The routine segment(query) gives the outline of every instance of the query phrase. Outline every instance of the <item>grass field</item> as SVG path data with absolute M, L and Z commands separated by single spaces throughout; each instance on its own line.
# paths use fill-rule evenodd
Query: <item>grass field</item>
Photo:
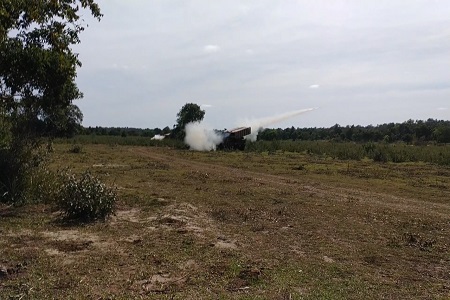
M 105 145 L 82 145 L 82 153 L 70 153 L 71 145 L 56 145 L 51 164 L 52 168 L 68 167 L 77 172 L 88 170 L 118 187 L 120 198 L 115 215 L 106 222 L 80 226 L 59 223 L 58 212 L 49 204 L 31 205 L 19 208 L 0 206 L 0 299 L 450 299 L 450 167 L 421 163 L 375 163 L 369 160 L 345 161 L 319 156 L 277 151 L 269 152 L 195 152 L 170 148 Z

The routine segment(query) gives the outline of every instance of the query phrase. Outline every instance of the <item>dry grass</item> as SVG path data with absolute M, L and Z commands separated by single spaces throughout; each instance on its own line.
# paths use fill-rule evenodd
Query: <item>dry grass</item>
M 375 164 L 369 161 L 347 162 L 290 153 L 192 152 L 163 148 L 87 145 L 77 154 L 68 152 L 70 145 L 56 145 L 53 168 L 68 167 L 79 172 L 88 169 L 119 187 L 121 199 L 116 215 L 106 222 L 87 226 L 67 227 L 57 222 L 57 213 L 49 206 L 40 205 L 21 208 L 0 207 L 0 299 L 16 298 L 29 299 L 333 299 L 450 299 L 450 169 L 424 164 Z

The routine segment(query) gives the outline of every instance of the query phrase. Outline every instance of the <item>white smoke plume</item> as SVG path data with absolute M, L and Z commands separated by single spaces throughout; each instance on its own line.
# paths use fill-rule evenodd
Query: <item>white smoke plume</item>
M 221 143 L 223 139 L 223 136 L 217 133 L 212 129 L 204 124 L 197 122 L 193 122 L 187 124 L 185 128 L 186 134 L 185 139 L 185 143 L 190 146 L 190 149 L 200 151 L 207 151 L 216 150 L 217 145 Z
M 185 143 L 190 146 L 190 149 L 200 151 L 207 151 L 216 150 L 217 146 L 223 141 L 223 136 L 204 124 L 199 122 L 193 122 L 187 124 L 185 128 L 186 134 L 185 139 Z M 252 141 L 256 141 L 259 131 L 266 127 L 288 119 L 307 112 L 317 109 L 316 107 L 294 111 L 274 116 L 265 118 L 246 120 L 241 122 L 239 126 L 246 126 L 251 127 L 251 134 L 246 137 L 248 139 Z
M 243 121 L 241 126 L 247 126 L 251 127 L 251 134 L 246 137 L 247 139 L 252 141 L 256 141 L 258 133 L 267 126 L 275 124 L 284 121 L 288 119 L 310 111 L 317 109 L 318 108 L 311 108 L 298 110 L 277 115 L 270 117 L 261 118 L 257 119 L 251 119 Z
M 155 136 L 150 139 L 152 140 L 162 140 L 166 137 L 163 135 L 157 135 L 159 134 L 155 135 Z

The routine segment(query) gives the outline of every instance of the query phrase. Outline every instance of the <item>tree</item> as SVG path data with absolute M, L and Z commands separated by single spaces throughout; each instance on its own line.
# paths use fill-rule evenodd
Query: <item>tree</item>
M 0 5 L 0 85 L 1 105 L 12 125 L 11 131 L 16 136 L 26 137 L 27 140 L 67 133 L 67 129 L 74 129 L 82 120 L 81 111 L 71 102 L 83 96 L 75 84 L 76 70 L 81 64 L 76 53 L 71 50 L 70 46 L 80 42 L 79 35 L 84 28 L 80 20 L 80 6 L 89 10 L 99 20 L 101 16 L 99 8 L 92 0 L 61 0 L 57 1 L 41 0 L 32 1 L 20 0 L 5 0 Z
M 0 4 L 0 136 L 1 144 L 0 175 L 0 202 L 6 194 L 11 199 L 11 192 L 7 185 L 20 186 L 17 190 L 20 195 L 25 186 L 14 184 L 25 179 L 20 171 L 38 165 L 29 161 L 39 161 L 33 152 L 40 146 L 45 138 L 73 134 L 82 120 L 82 113 L 72 101 L 83 98 L 75 83 L 76 68 L 81 66 L 78 55 L 72 51 L 71 46 L 80 43 L 79 35 L 84 29 L 81 17 L 83 10 L 88 10 L 99 21 L 102 15 L 98 6 L 93 0 L 3 0 Z
M 440 125 L 433 131 L 433 135 L 435 139 L 438 143 L 450 143 L 450 126 Z
M 187 124 L 193 122 L 199 122 L 203 120 L 205 113 L 205 111 L 201 109 L 199 105 L 192 103 L 186 103 L 177 114 L 177 124 L 174 125 L 173 133 L 175 137 L 182 139 L 184 138 L 184 129 Z
M 163 128 L 160 133 L 165 134 L 169 134 L 171 131 L 169 127 L 170 126 L 167 126 Z

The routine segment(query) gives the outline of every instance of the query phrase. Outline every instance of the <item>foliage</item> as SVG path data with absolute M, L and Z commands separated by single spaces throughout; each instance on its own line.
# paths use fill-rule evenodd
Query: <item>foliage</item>
M 450 126 L 440 125 L 434 129 L 433 134 L 434 139 L 439 143 L 450 143 Z
M 377 162 L 392 162 L 396 163 L 409 162 L 426 162 L 441 165 L 450 165 L 450 147 L 445 145 L 412 146 L 412 145 L 401 144 L 367 143 L 363 144 L 359 143 L 323 141 L 258 141 L 246 143 L 246 151 L 251 152 L 272 152 L 276 151 L 297 152 L 343 160 L 360 160 L 366 158 L 371 159 Z
M 448 289 L 442 287 L 448 282 L 447 263 L 450 249 L 449 214 L 450 168 L 421 163 L 383 164 L 370 161 L 342 161 L 320 156 L 278 151 L 274 154 L 237 152 L 198 152 L 156 148 L 112 147 L 105 145 L 84 145 L 82 157 L 67 152 L 72 144 L 55 144 L 52 167 L 72 165 L 77 171 L 91 168 L 92 174 L 107 174 L 127 189 L 119 190 L 121 211 L 115 222 L 68 230 L 55 225 L 49 206 L 40 205 L 17 209 L 0 206 L 0 240 L 3 266 L 9 269 L 18 265 L 24 268 L 0 279 L 0 298 L 75 299 L 94 294 L 96 298 L 138 299 L 145 298 L 213 299 L 217 298 L 268 299 L 429 299 L 448 299 Z M 369 271 L 389 268 L 389 279 L 380 284 L 380 273 Z M 296 142 L 280 141 L 279 146 Z M 428 277 L 417 270 L 427 270 Z M 150 278 L 156 279 L 167 280 L 164 284 Z M 257 243 L 258 251 L 249 246 Z M 196 235 L 202 229 L 203 237 Z M 105 136 L 101 138 L 121 138 Z
M 283 129 L 266 129 L 259 133 L 258 138 L 265 141 L 278 140 L 306 140 L 310 141 L 327 140 L 362 143 L 373 142 L 393 143 L 400 142 L 412 143 L 418 145 L 436 142 L 441 143 L 450 143 L 450 121 L 428 119 L 427 121 L 409 121 L 401 123 L 392 123 L 375 126 L 343 126 L 335 125 L 329 128 L 296 128 L 292 127 Z M 123 127 L 97 127 L 85 127 L 79 132 L 83 135 L 101 135 L 120 136 L 124 132 L 129 136 L 133 136 L 152 137 L 157 134 L 163 134 L 170 133 L 170 129 L 166 126 L 164 129 L 156 128 L 152 129 L 146 128 L 146 129 Z
M 177 123 L 174 127 L 174 133 L 173 131 L 174 136 L 180 139 L 184 139 L 184 135 L 185 135 L 183 131 L 185 127 L 188 123 L 194 122 L 198 122 L 203 120 L 205 113 L 205 111 L 201 109 L 199 105 L 192 103 L 186 103 L 177 114 Z
M 421 144 L 429 142 L 450 143 L 450 121 L 428 119 L 427 121 L 415 121 L 411 120 L 401 123 L 391 123 L 374 126 L 341 126 L 337 124 L 329 128 L 296 128 L 292 127 L 284 129 L 265 129 L 258 135 L 258 139 L 267 141 L 276 140 L 295 140 L 299 139 L 313 141 L 322 140 L 345 141 L 349 141 L 361 143 L 368 142 L 382 142 L 386 143 L 405 142 L 409 144 Z
M 80 42 L 79 35 L 84 29 L 80 21 L 80 5 L 84 8 L 88 8 L 98 20 L 101 16 L 98 6 L 92 0 L 34 1 L 4 1 L 0 8 L 0 90 L 2 111 L 11 121 L 11 130 L 14 136 L 30 139 L 37 139 L 45 135 L 58 135 L 72 133 L 83 118 L 79 109 L 71 102 L 83 96 L 75 84 L 76 68 L 81 65 L 76 53 L 71 50 L 70 46 Z
M 36 168 L 33 174 L 32 183 L 29 189 L 30 193 L 29 194 L 33 197 L 32 200 L 33 203 L 40 203 L 53 204 L 58 197 L 59 196 L 61 187 L 59 174 L 55 173 L 45 166 L 40 168 Z
M 173 139 L 153 140 L 147 137 L 139 136 L 127 136 L 125 137 L 104 135 L 106 136 L 98 135 L 78 135 L 73 138 L 68 139 L 62 138 L 54 140 L 55 143 L 66 144 L 77 144 L 81 145 L 92 144 L 104 144 L 113 146 L 118 145 L 143 146 L 147 146 L 168 147 L 180 149 L 186 149 L 186 146 L 182 140 Z
M 31 149 L 27 147 L 12 145 L 12 148 L 0 148 L 0 202 L 7 203 L 12 203 L 18 205 L 33 202 L 41 202 L 45 196 L 46 192 L 40 185 L 44 174 L 48 172 L 45 166 L 47 159 L 47 150 L 42 147 Z
M 105 218 L 114 212 L 114 207 L 117 197 L 116 189 L 107 186 L 96 177 L 87 172 L 83 173 L 78 179 L 75 175 L 66 172 L 61 174 L 61 182 L 60 193 L 58 197 L 58 206 L 62 211 L 63 216 L 68 219 L 72 220 L 89 221 L 93 221 Z
M 69 152 L 76 154 L 82 153 L 82 145 L 78 144 L 74 144 L 69 150 Z
M 0 150 L 0 202 L 7 203 L 13 203 L 20 204 L 26 201 L 26 187 L 30 181 L 31 174 L 28 167 L 29 161 L 27 160 L 28 156 L 26 153 L 14 153 L 8 149 L 4 148 Z
M 162 129 L 158 128 L 150 129 L 151 128 L 140 129 L 142 128 L 119 127 L 102 127 L 98 126 L 94 127 L 89 126 L 80 130 L 80 135 L 86 135 L 109 136 L 132 136 L 153 137 L 156 135 L 162 135 L 171 133 L 171 129 L 167 126 Z
M 100 19 L 101 15 L 98 5 L 92 0 L 64 0 L 56 1 L 38 0 L 34 1 L 18 0 L 7 0 L 0 3 L 0 147 L 2 154 L 0 176 L 0 187 L 2 191 L 2 201 L 24 202 L 31 186 L 31 175 L 42 160 L 39 156 L 40 152 L 36 151 L 46 138 L 57 136 L 71 136 L 76 132 L 82 119 L 82 112 L 72 102 L 82 97 L 82 93 L 78 89 L 75 82 L 76 70 L 81 64 L 76 53 L 71 50 L 71 46 L 80 42 L 79 35 L 84 29 L 81 17 L 83 9 L 90 11 L 95 18 Z
M 0 149 L 2 149 L 6 148 L 10 144 L 12 139 L 11 130 L 11 125 L 9 120 L 6 116 L 4 109 L 1 105 L 0 107 Z
M 269 152 L 280 151 L 304 153 L 312 155 L 328 157 L 335 159 L 346 160 L 361 160 L 366 158 L 378 161 L 394 162 L 398 163 L 403 162 L 417 162 L 421 161 L 441 165 L 450 165 L 450 146 L 446 145 L 419 145 L 415 146 L 402 143 L 391 144 L 379 143 L 364 143 L 321 141 L 303 141 L 299 140 L 293 141 L 289 140 L 281 141 L 263 141 L 246 142 L 245 152 Z M 136 146 L 149 146 L 168 147 L 180 149 L 186 149 L 186 145 L 182 141 L 174 139 L 166 139 L 159 141 L 139 136 L 128 136 L 124 138 L 117 136 L 80 135 L 70 139 L 56 139 L 55 143 L 78 144 L 82 145 L 91 144 L 123 145 Z

